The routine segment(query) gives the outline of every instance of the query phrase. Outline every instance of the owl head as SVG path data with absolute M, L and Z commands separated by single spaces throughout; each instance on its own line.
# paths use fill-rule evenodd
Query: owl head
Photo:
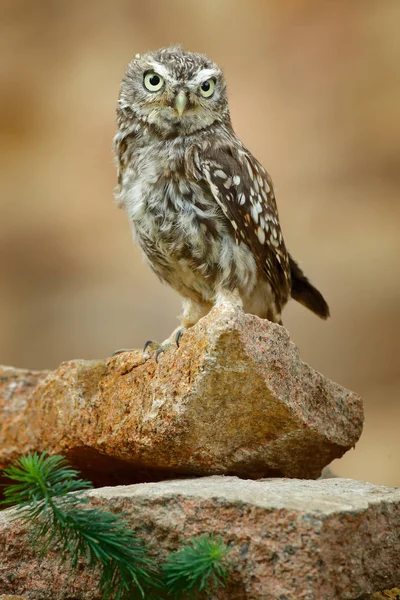
M 206 129 L 216 122 L 230 122 L 225 82 L 221 69 L 204 55 L 185 51 L 181 46 L 173 46 L 141 55 L 136 55 L 128 67 L 122 82 L 118 104 L 118 114 L 120 124 L 127 120 L 144 123 L 161 137 L 172 137 L 188 135 Z

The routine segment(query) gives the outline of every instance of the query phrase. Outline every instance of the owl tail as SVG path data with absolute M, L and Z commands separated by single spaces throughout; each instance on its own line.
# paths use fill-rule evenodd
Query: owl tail
M 289 259 L 292 283 L 291 297 L 323 319 L 327 319 L 330 315 L 329 307 L 322 295 L 310 282 L 293 258 L 289 254 Z

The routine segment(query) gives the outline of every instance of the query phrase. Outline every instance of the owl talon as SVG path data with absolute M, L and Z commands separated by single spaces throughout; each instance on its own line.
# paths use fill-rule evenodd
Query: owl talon
M 184 328 L 181 328 L 176 332 L 175 339 L 176 346 L 179 348 L 180 344 L 180 341 L 182 337 L 186 330 L 186 328 L 182 327 Z
M 147 340 L 144 345 L 143 350 L 144 354 L 150 347 L 150 350 L 159 348 L 160 346 L 160 344 L 151 340 Z
M 122 353 L 129 352 L 135 351 L 133 350 L 135 349 L 131 349 L 121 348 L 122 349 L 118 349 L 113 352 L 112 353 L 111 355 L 112 357 Z
M 160 355 L 164 353 L 170 346 L 170 344 L 164 344 L 166 345 L 162 345 L 156 350 L 154 355 L 156 363 L 158 364 Z

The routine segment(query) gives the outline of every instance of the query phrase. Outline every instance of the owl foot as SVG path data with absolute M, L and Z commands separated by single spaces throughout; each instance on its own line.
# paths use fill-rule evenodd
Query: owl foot
M 155 350 L 155 359 L 158 364 L 158 358 L 160 354 L 166 350 L 169 346 L 170 345 L 165 343 L 160 345 L 159 343 L 153 341 L 153 340 L 149 340 L 145 342 L 143 349 L 143 353 L 147 353 L 149 349 L 150 351 Z
M 151 340 L 146 341 L 143 348 L 143 353 L 149 353 L 147 352 L 155 350 L 154 356 L 157 363 L 161 354 L 167 351 L 171 346 L 175 346 L 179 348 L 181 338 L 186 330 L 186 327 L 180 327 L 172 333 L 170 337 L 161 344 L 158 343 Z M 121 348 L 114 351 L 111 356 L 114 356 L 126 352 L 131 352 L 135 350 L 131 349 Z
M 159 362 L 159 358 L 161 354 L 165 353 L 171 346 L 175 346 L 179 348 L 181 338 L 184 333 L 186 329 L 185 327 L 180 327 L 173 332 L 171 336 L 167 340 L 157 347 L 154 356 L 157 363 Z M 154 347 L 154 342 L 148 341 L 145 345 L 145 349 L 153 345 Z

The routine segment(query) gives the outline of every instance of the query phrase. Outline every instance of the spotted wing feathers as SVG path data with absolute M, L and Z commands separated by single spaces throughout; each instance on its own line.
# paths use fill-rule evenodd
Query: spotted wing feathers
M 290 292 L 290 276 L 289 259 L 280 228 L 272 183 L 268 173 L 248 151 L 243 148 L 238 148 L 234 151 L 228 148 L 224 151 L 220 150 L 205 157 L 201 161 L 203 174 L 208 183 L 214 197 L 233 227 L 237 244 L 244 242 L 250 247 L 259 266 L 265 273 L 274 291 L 276 298 L 285 302 Z

